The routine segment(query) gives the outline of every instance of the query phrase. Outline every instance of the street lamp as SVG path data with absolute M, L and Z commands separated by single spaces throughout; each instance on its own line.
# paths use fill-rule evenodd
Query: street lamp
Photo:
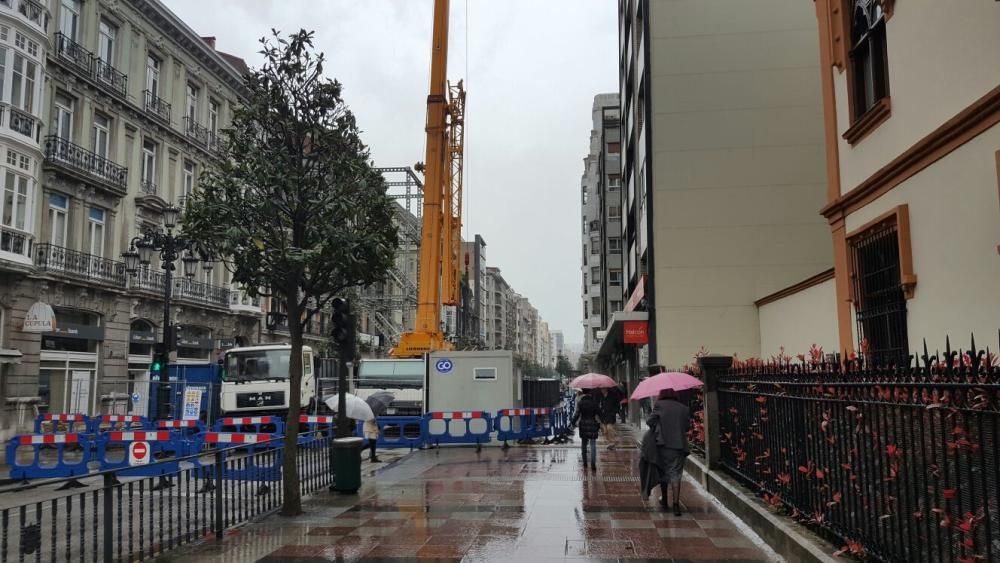
M 165 229 L 145 229 L 141 235 L 132 239 L 128 249 L 122 253 L 127 273 L 133 276 L 137 275 L 141 267 L 149 268 L 154 254 L 158 252 L 164 272 L 163 295 L 163 325 L 162 341 L 154 355 L 153 366 L 159 367 L 157 401 L 157 418 L 168 419 L 171 401 L 168 364 L 170 354 L 175 345 L 174 328 L 170 318 L 170 308 L 172 293 L 174 262 L 184 253 L 182 260 L 184 275 L 189 278 L 194 277 L 199 260 L 204 262 L 203 267 L 207 272 L 212 269 L 211 257 L 205 246 L 181 233 L 174 233 L 180 210 L 171 204 L 161 212 Z

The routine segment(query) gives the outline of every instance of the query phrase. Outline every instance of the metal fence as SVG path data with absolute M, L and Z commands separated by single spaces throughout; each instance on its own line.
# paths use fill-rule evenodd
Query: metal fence
M 949 347 L 941 356 L 924 354 L 916 365 L 880 368 L 856 360 L 841 364 L 814 363 L 740 364 L 719 379 L 719 430 L 722 467 L 761 494 L 766 503 L 809 525 L 857 557 L 888 561 L 975 561 L 1000 559 L 1000 369 L 995 355 L 976 348 L 974 342 L 969 352 L 952 352 Z
M 118 478 L 119 470 L 96 473 L 82 479 L 85 489 L 59 490 L 71 479 L 49 480 L 0 490 L 0 563 L 15 561 L 78 561 L 85 562 L 140 561 L 209 537 L 221 538 L 225 530 L 276 511 L 282 504 L 283 478 L 281 463 L 284 450 L 282 437 L 256 445 L 251 451 L 236 447 L 206 451 L 199 454 L 153 463 L 174 467 L 161 477 Z M 331 437 L 317 434 L 305 445 L 298 446 L 297 462 L 302 495 L 314 493 L 332 484 L 330 457 Z

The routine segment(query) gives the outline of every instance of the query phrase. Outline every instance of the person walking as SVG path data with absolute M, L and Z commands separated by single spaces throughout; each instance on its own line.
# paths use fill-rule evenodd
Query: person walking
M 678 400 L 676 392 L 672 389 L 665 389 L 660 391 L 657 401 L 653 404 L 652 414 L 646 422 L 654 432 L 654 436 L 660 473 L 661 504 L 665 510 L 669 505 L 668 489 L 673 488 L 673 510 L 675 515 L 681 516 L 680 499 L 680 486 L 685 460 L 689 452 L 687 432 L 690 424 L 690 409 Z
M 587 464 L 588 441 L 590 444 L 590 466 L 592 471 L 596 471 L 597 441 L 600 430 L 600 417 L 601 413 L 599 404 L 592 390 L 585 390 L 583 395 L 577 403 L 575 413 L 571 423 L 574 427 L 578 425 L 581 444 L 584 468 Z
M 363 430 L 363 435 L 369 441 L 370 459 L 370 463 L 381 463 L 381 461 L 376 454 L 377 441 L 380 435 L 377 420 L 374 418 L 369 420 L 364 421 Z
M 614 451 L 616 447 L 614 442 L 615 438 L 614 425 L 617 419 L 617 415 L 620 408 L 620 398 L 616 389 L 601 388 L 600 393 L 600 409 L 601 425 L 605 438 L 609 443 L 608 450 Z

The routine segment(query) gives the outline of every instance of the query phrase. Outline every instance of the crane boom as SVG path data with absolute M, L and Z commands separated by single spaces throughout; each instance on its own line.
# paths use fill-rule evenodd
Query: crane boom
M 449 0 L 434 0 L 430 89 L 427 99 L 425 175 L 421 243 L 419 261 L 418 300 L 414 331 L 401 334 L 399 345 L 389 352 L 392 357 L 402 358 L 419 357 L 429 351 L 454 349 L 451 343 L 446 340 L 440 325 L 441 304 L 452 299 L 451 277 L 448 273 L 459 253 L 453 253 L 455 237 L 460 234 L 461 214 L 461 171 L 458 176 L 459 186 L 457 193 L 459 203 L 457 221 L 453 209 L 456 193 L 453 188 L 453 157 L 450 145 L 451 133 L 449 129 L 449 91 L 447 83 Z M 447 284 L 442 288 L 442 276 Z M 464 90 L 461 96 L 464 109 Z M 457 262 L 454 266 L 457 276 Z

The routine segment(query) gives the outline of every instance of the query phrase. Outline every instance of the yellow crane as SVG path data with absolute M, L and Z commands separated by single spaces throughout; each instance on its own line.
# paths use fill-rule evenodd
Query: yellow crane
M 463 185 L 465 94 L 463 82 L 452 85 L 446 81 L 448 47 L 449 0 L 434 0 L 430 89 L 427 99 L 426 142 L 421 246 L 418 267 L 418 297 L 414 331 L 401 334 L 400 342 L 389 354 L 395 358 L 417 358 L 430 351 L 454 349 L 442 331 L 440 314 L 442 305 L 458 305 L 460 298 L 459 284 L 460 278 L 462 189 Z

